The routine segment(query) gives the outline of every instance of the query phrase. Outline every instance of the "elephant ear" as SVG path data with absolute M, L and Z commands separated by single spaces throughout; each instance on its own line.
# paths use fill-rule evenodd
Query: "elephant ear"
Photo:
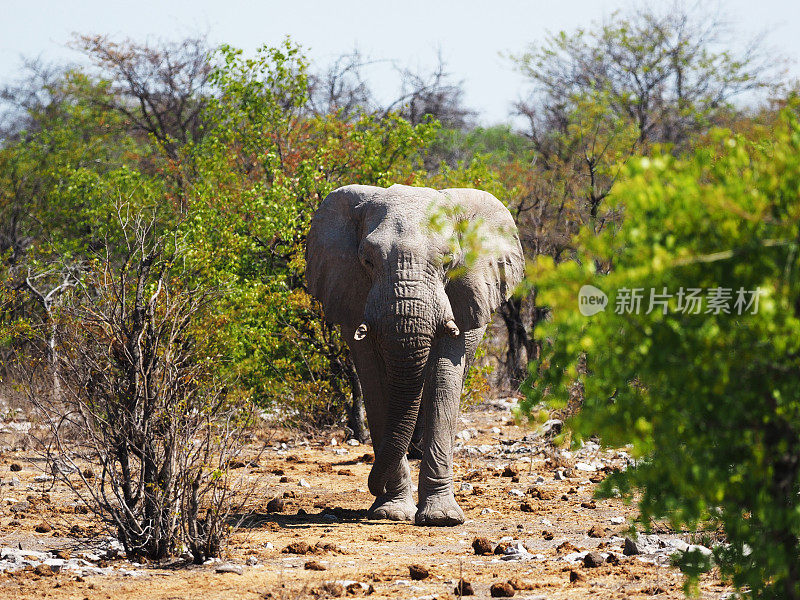
M 313 218 L 307 239 L 306 258 L 306 276 L 309 293 L 322 302 L 325 318 L 328 322 L 354 328 L 360 323 L 370 286 L 369 278 L 358 257 L 361 223 L 361 212 L 357 209 L 379 189 L 369 186 L 351 185 L 334 190 L 322 201 Z
M 516 225 L 508 209 L 490 193 L 472 189 L 446 189 L 441 191 L 447 199 L 446 204 L 453 219 L 467 221 L 470 228 L 476 228 L 480 246 L 474 260 L 456 259 L 450 268 L 451 276 L 446 289 L 456 323 L 463 330 L 475 329 L 487 324 L 494 310 L 509 298 L 524 276 L 524 259 Z

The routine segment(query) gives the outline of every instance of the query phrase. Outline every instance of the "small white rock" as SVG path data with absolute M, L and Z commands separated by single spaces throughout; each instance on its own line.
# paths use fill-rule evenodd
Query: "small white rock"
M 524 497 L 525 493 L 521 490 L 515 489 L 511 489 L 510 491 L 509 489 L 509 494 L 516 497 Z
M 466 492 L 472 491 L 473 489 L 473 485 L 467 482 L 462 482 L 460 485 L 460 490 Z
M 299 486 L 305 488 L 310 488 L 311 486 L 309 482 L 308 482 L 304 479 L 300 479 L 298 483 Z
M 346 443 L 350 446 L 359 446 L 360 444 L 359 440 L 352 438 L 346 441 Z
M 329 445 L 333 446 L 337 446 L 338 444 L 338 442 L 336 438 L 334 437 L 332 438 L 331 439 Z
M 614 516 L 616 517 L 611 517 L 610 522 L 614 524 L 621 524 L 625 522 L 625 521 L 624 517 L 618 516 Z
M 268 550 L 273 550 L 275 547 L 273 543 L 268 541 L 264 544 L 264 548 Z

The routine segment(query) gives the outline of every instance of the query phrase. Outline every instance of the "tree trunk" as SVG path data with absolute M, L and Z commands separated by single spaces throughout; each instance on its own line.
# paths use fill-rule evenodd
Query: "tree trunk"
M 355 368 L 351 358 L 348 356 L 345 361 L 345 369 L 351 391 L 351 400 L 347 407 L 347 426 L 352 432 L 352 436 L 360 442 L 365 444 L 368 440 L 368 430 L 366 425 L 363 395 L 359 379 Z
M 528 366 L 531 361 L 536 361 L 540 358 L 541 342 L 535 338 L 535 327 L 546 317 L 548 310 L 535 304 L 536 300 L 536 290 L 530 294 L 530 301 L 534 303 L 531 309 L 530 325 L 526 326 L 525 319 L 526 308 L 521 297 L 513 297 L 502 304 L 499 311 L 507 330 L 508 345 L 506 350 L 505 373 L 511 389 L 518 390 L 528 375 Z

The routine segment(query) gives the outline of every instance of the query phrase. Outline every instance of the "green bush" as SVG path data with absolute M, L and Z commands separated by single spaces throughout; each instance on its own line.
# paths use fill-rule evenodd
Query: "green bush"
M 800 593 L 800 256 L 800 123 L 795 111 L 786 109 L 777 125 L 754 142 L 719 130 L 685 159 L 662 153 L 632 161 L 609 201 L 626 215 L 621 225 L 596 236 L 587 231 L 580 240 L 579 260 L 558 265 L 539 260 L 533 274 L 543 301 L 555 309 L 546 334 L 550 341 L 536 377 L 531 379 L 526 407 L 530 413 L 542 399 L 556 404 L 568 401 L 570 387 L 578 380 L 586 389 L 583 410 L 573 421 L 575 441 L 596 433 L 608 445 L 632 444 L 636 465 L 605 480 L 602 493 L 621 493 L 628 499 L 638 498 L 641 524 L 666 517 L 674 528 L 701 530 L 721 527 L 727 541 L 714 549 L 713 558 L 724 577 L 756 598 L 796 598 Z M 582 316 L 577 306 L 580 287 L 591 283 L 609 296 L 608 307 L 594 316 Z M 680 564 L 691 586 L 711 564 L 686 555 Z M 631 312 L 624 295 L 641 288 L 641 310 Z M 700 311 L 687 310 L 689 289 L 700 289 Z M 668 302 L 650 306 L 651 290 Z M 605 276 L 596 265 L 614 265 Z

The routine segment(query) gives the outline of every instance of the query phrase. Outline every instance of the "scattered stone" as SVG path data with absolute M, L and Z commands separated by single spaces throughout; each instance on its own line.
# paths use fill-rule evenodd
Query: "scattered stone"
M 16 503 L 11 506 L 10 511 L 15 514 L 19 513 L 23 513 L 31 508 L 31 504 L 27 501 L 22 501 Z
M 353 438 L 348 440 L 347 441 L 346 443 L 350 446 L 357 446 L 361 445 L 359 441 L 359 440 Z
M 69 560 L 71 556 L 70 550 L 66 549 L 51 550 L 52 555 L 56 558 L 65 560 Z
M 421 565 L 417 564 L 409 565 L 409 570 L 411 579 L 416 581 L 423 580 L 429 577 L 430 574 L 428 569 Z
M 574 570 L 571 570 L 569 576 L 570 583 L 572 583 L 581 582 L 585 580 L 584 576 L 580 573 Z
M 543 538 L 544 539 L 549 541 L 550 540 L 554 539 L 554 535 L 551 531 L 544 530 L 541 534 Z
M 525 493 L 521 490 L 515 489 L 511 489 L 507 492 L 512 496 L 521 498 L 525 496 Z
M 536 589 L 533 583 L 522 580 L 518 578 L 513 578 L 508 580 L 508 584 L 515 590 L 520 591 L 526 591 Z
M 543 425 L 542 435 L 546 438 L 552 438 L 561 433 L 563 426 L 563 422 L 558 419 L 553 419 L 546 421 Z
M 504 555 L 510 546 L 510 542 L 500 542 L 495 548 L 493 552 L 496 555 Z
M 604 537 L 605 533 L 602 528 L 595 524 L 591 527 L 587 533 L 588 536 L 592 538 L 600 538 Z
M 90 479 L 94 478 L 94 473 L 92 469 L 90 468 L 85 468 L 83 471 L 83 475 L 85 479 Z
M 304 565 L 304 569 L 314 571 L 324 571 L 328 568 L 316 560 L 309 560 Z
M 50 565 L 43 563 L 39 563 L 34 569 L 34 571 L 37 575 L 47 577 L 54 575 L 54 571 Z
M 640 554 L 640 550 L 636 542 L 629 537 L 626 537 L 624 541 L 623 554 L 626 556 L 631 556 Z
M 316 544 L 312 550 L 320 551 L 337 552 L 341 552 L 336 544 L 328 542 L 323 543 L 322 540 Z
M 589 552 L 584 556 L 583 563 L 585 567 L 593 568 L 601 566 L 605 561 L 605 560 L 602 554 L 598 552 Z
M 689 553 L 693 552 L 697 552 L 701 554 L 706 557 L 714 555 L 712 550 L 704 546 L 696 544 L 688 546 L 685 552 Z
M 345 587 L 341 584 L 337 582 L 333 581 L 331 582 L 325 582 L 322 587 L 324 591 L 334 597 L 339 597 L 344 596 L 345 592 Z
M 530 502 L 526 501 L 522 503 L 521 502 L 520 509 L 522 512 L 534 512 L 535 508 Z
M 52 527 L 48 524 L 44 522 L 41 522 L 35 526 L 35 531 L 38 533 L 48 533 L 52 532 Z
M 374 455 L 369 453 L 366 453 L 357 459 L 358 462 L 362 462 L 368 464 L 370 464 L 374 462 Z
M 640 593 L 648 595 L 658 595 L 666 593 L 666 590 L 662 587 L 658 585 L 652 585 L 641 588 Z
M 18 463 L 12 463 L 10 466 L 10 470 L 13 472 L 19 472 L 22 470 L 22 466 Z
M 557 546 L 556 550 L 558 554 L 567 554 L 580 551 L 580 550 L 569 541 L 564 541 L 558 546 Z
M 290 481 L 289 477 L 287 476 L 283 476 L 279 479 L 279 483 L 289 483 Z
M 616 525 L 622 524 L 625 522 L 625 518 L 620 516 L 615 516 L 617 517 L 611 517 L 609 521 L 613 524 L 618 524 Z
M 508 464 L 504 469 L 502 473 L 502 477 L 513 477 L 519 475 L 519 471 L 517 465 Z
M 242 566 L 230 563 L 225 563 L 220 565 L 215 568 L 216 573 L 234 573 L 239 575 L 243 575 L 243 570 Z
M 284 553 L 302 555 L 307 554 L 312 550 L 308 543 L 301 541 L 297 542 L 294 542 L 288 545 L 284 548 L 282 552 Z
M 277 497 L 270 500 L 267 504 L 267 513 L 279 513 L 283 511 L 285 506 L 285 500 L 281 497 Z
M 491 597 L 513 597 L 515 593 L 514 588 L 508 583 L 503 583 L 499 582 L 491 585 L 490 589 L 490 593 Z
M 597 470 L 595 466 L 584 462 L 577 462 L 574 467 L 576 470 L 586 472 L 594 472 Z
M 249 566 L 255 566 L 259 564 L 259 560 L 258 557 L 251 555 L 246 560 L 246 565 Z
M 351 582 L 344 587 L 348 595 L 353 596 L 365 594 L 369 595 L 370 594 L 374 593 L 374 587 L 370 585 L 370 586 L 360 582 Z
M 472 547 L 476 555 L 491 555 L 493 551 L 493 546 L 490 540 L 484 537 L 479 537 L 474 539 L 472 543 Z
M 581 503 L 581 507 L 583 508 L 590 509 L 594 509 L 598 508 L 594 500 L 590 500 L 592 501 L 586 501 Z
M 474 595 L 474 591 L 472 586 L 470 582 L 460 579 L 457 583 L 453 593 L 457 596 L 470 596 Z
M 306 481 L 307 480 L 301 478 L 298 483 L 298 484 L 300 487 L 309 488 L 311 487 L 310 483 Z
M 542 500 L 550 500 L 554 499 L 555 495 L 553 491 L 543 487 L 535 486 L 528 487 L 527 494 L 535 498 Z
M 563 470 L 559 469 L 555 471 L 554 476 L 554 480 L 560 481 L 565 479 L 565 475 Z
M 612 553 L 609 553 L 609 555 L 606 559 L 606 563 L 613 565 L 619 565 L 620 561 L 619 557 Z
M 518 541 L 511 544 L 506 550 L 502 558 L 503 561 L 518 561 L 531 559 L 533 556 L 525 547 L 522 542 Z
M 474 490 L 473 485 L 467 482 L 462 482 L 460 485 L 460 491 L 465 492 L 470 492 Z

